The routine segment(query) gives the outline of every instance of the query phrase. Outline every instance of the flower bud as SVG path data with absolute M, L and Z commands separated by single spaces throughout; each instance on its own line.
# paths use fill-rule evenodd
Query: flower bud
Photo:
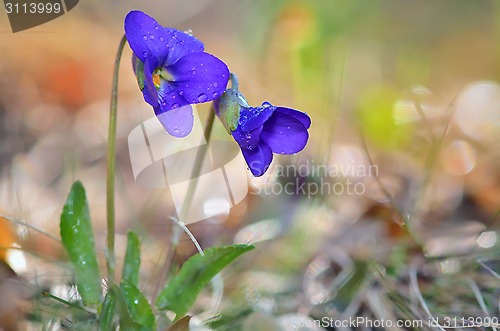
M 242 94 L 238 91 L 231 88 L 225 91 L 219 98 L 214 101 L 214 106 L 216 114 L 229 134 L 236 130 L 238 126 L 238 122 L 240 118 L 240 113 L 241 107 L 249 107 L 248 103 Z

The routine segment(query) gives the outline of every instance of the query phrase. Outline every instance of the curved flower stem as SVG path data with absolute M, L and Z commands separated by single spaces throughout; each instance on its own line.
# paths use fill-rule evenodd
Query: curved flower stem
M 194 166 L 191 175 L 191 180 L 189 184 L 185 199 L 181 212 L 179 216 L 181 223 L 185 220 L 192 203 L 193 197 L 196 191 L 198 180 L 209 146 L 211 135 L 212 130 L 215 117 L 215 111 L 213 103 L 207 119 L 206 125 L 204 131 L 204 135 L 206 143 L 204 146 L 199 148 L 194 162 Z
M 118 87 L 119 65 L 126 40 L 125 35 L 121 39 L 118 47 L 115 59 L 113 74 L 110 108 L 109 127 L 108 134 L 106 180 L 107 214 L 107 242 L 106 257 L 108 274 L 109 280 L 114 281 L 115 265 L 115 255 L 114 251 L 115 233 L 115 200 L 114 196 L 115 192 L 115 180 L 116 158 L 116 137 L 117 115 Z

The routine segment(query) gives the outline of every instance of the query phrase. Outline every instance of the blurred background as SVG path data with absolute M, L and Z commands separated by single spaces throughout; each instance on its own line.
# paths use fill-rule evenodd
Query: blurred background
M 310 142 L 304 151 L 294 156 L 276 156 L 271 170 L 261 179 L 248 175 L 249 196 L 225 214 L 188 226 L 203 247 L 234 243 L 254 243 L 257 248 L 224 274 L 224 297 L 214 305 L 210 288 L 197 301 L 194 321 L 218 330 L 295 330 L 350 329 L 313 323 L 325 316 L 340 320 L 355 316 L 391 319 L 428 320 L 429 315 L 467 317 L 499 316 L 500 284 L 499 231 L 500 187 L 500 3 L 493 0 L 414 1 L 406 0 L 266 1 L 262 0 L 144 1 L 109 1 L 85 0 L 64 16 L 33 29 L 12 34 L 6 14 L 0 12 L 0 258 L 5 265 L 0 273 L 0 283 L 17 277 L 67 300 L 75 294 L 59 238 L 59 215 L 73 180 L 80 179 L 87 189 L 98 247 L 105 247 L 105 156 L 112 68 L 118 42 L 123 34 L 123 19 L 129 10 L 138 9 L 150 14 L 162 25 L 193 32 L 204 43 L 207 51 L 221 58 L 239 78 L 241 91 L 253 106 L 265 101 L 303 111 L 311 115 Z M 143 242 L 142 290 L 154 297 L 170 260 L 178 264 L 197 251 L 186 235 L 176 242 L 170 217 L 176 213 L 169 190 L 146 189 L 134 182 L 126 139 L 133 128 L 154 115 L 143 99 L 130 66 L 131 50 L 126 46 L 120 71 L 117 154 L 117 254 L 123 256 L 127 229 L 139 231 Z M 54 331 L 63 324 L 56 310 L 36 309 L 42 300 L 21 284 L 12 300 L 0 295 L 0 326 L 6 329 L 22 320 L 22 329 L 37 329 L 35 320 L 54 319 Z M 220 124 L 215 123 L 214 140 L 232 141 Z M 203 124 L 211 105 L 197 106 Z M 292 195 L 278 190 L 289 182 L 296 189 Z

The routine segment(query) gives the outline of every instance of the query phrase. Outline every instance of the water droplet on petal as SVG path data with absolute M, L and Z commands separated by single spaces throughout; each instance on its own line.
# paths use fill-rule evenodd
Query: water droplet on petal
M 148 39 L 149 38 L 145 35 L 143 35 L 143 38 L 146 42 Z
M 179 129 L 175 129 L 173 130 L 174 134 L 178 135 L 180 132 L 180 130 Z
M 175 103 L 172 105 L 173 110 L 174 108 L 178 108 L 179 106 L 179 104 Z
M 217 91 L 216 93 L 215 91 L 212 96 L 214 98 L 216 98 L 218 95 Z
M 150 35 L 150 39 L 153 40 L 154 39 L 154 35 Z
M 208 100 L 206 99 L 208 99 L 206 94 L 203 93 L 198 96 L 198 101 L 200 102 L 204 102 Z
M 182 90 L 180 90 L 179 93 L 179 95 L 183 96 L 184 95 L 184 91 Z
M 213 86 L 216 88 L 220 85 L 216 82 L 214 82 Z
M 159 30 L 159 26 L 156 25 L 154 28 L 155 30 Z
M 163 42 L 164 40 L 164 38 L 163 37 L 159 37 L 159 40 Z
M 247 149 L 249 150 L 253 150 L 253 146 L 251 145 L 249 145 Z

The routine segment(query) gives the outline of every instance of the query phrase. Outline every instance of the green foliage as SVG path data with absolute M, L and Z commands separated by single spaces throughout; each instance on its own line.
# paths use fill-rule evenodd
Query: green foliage
M 255 246 L 247 245 L 235 245 L 223 247 L 215 247 L 205 250 L 204 255 L 197 254 L 188 259 L 183 265 L 180 271 L 168 284 L 162 291 L 158 297 L 156 303 L 157 307 L 161 310 L 170 310 L 176 313 L 176 320 L 184 316 L 193 304 L 198 295 L 211 279 L 233 261 L 245 252 L 252 250 Z
M 116 309 L 116 298 L 111 290 L 107 294 L 104 300 L 99 319 L 100 330 L 113 330 L 113 326 Z
M 101 279 L 96 254 L 94 239 L 87 201 L 84 188 L 80 181 L 76 181 L 73 185 L 69 194 L 60 219 L 60 232 L 63 245 L 68 254 L 75 271 L 76 284 L 79 292 L 85 305 L 96 305 L 100 302 L 101 296 Z
M 123 280 L 128 282 L 133 285 L 138 286 L 139 276 L 139 270 L 141 261 L 140 252 L 140 242 L 138 236 L 133 231 L 129 231 L 127 237 L 127 247 L 124 264 L 122 278 Z
M 136 323 L 140 325 L 143 330 L 155 330 L 155 318 L 153 314 L 152 310 L 146 298 L 135 285 L 126 281 L 122 281 L 120 286 L 121 294 L 126 305 L 128 311 L 132 320 Z
M 73 184 L 61 216 L 60 230 L 63 244 L 75 270 L 76 284 L 83 300 L 84 305 L 97 306 L 102 301 L 101 290 L 101 279 L 96 254 L 89 209 L 83 185 L 78 181 Z M 128 234 L 127 248 L 123 270 L 122 281 L 119 287 L 111 282 L 106 296 L 100 307 L 99 320 L 99 326 L 101 330 L 113 330 L 119 321 L 120 329 L 127 330 L 155 330 L 155 317 L 147 299 L 138 288 L 140 261 L 140 242 L 138 236 L 131 230 Z M 176 313 L 176 319 L 183 317 L 188 311 L 203 288 L 218 273 L 238 257 L 255 247 L 247 245 L 232 245 L 234 246 L 208 248 L 203 256 L 198 254 L 188 259 L 181 269 L 178 275 L 173 278 L 160 294 L 157 301 L 157 306 L 162 310 L 169 309 Z M 181 330 L 186 329 L 189 318 L 175 324 L 174 330 Z
M 126 330 L 137 331 L 143 331 L 150 330 L 152 329 L 141 325 L 139 323 L 135 322 L 131 314 L 128 309 L 127 304 L 125 300 L 121 290 L 116 284 L 113 284 L 109 287 L 107 295 L 113 297 L 116 302 L 116 307 L 119 317 L 119 321 L 120 329 Z
M 115 284 L 110 285 L 109 289 L 104 301 L 99 318 L 99 330 L 115 330 L 119 322 L 120 330 L 141 331 L 148 331 L 155 330 L 155 320 L 150 306 L 146 299 L 138 289 L 134 285 L 122 283 L 120 287 Z

